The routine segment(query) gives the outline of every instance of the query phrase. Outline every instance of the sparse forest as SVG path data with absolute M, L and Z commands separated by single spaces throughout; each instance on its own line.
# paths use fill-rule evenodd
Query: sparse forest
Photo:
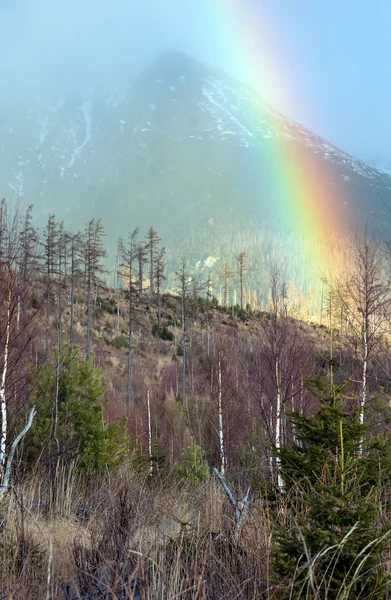
M 181 256 L 174 284 L 168 287 L 164 241 L 152 225 L 146 233 L 131 224 L 128 237 L 118 240 L 115 268 L 108 270 L 104 224 L 94 218 L 79 231 L 69 231 L 51 214 L 42 230 L 34 226 L 32 209 L 13 208 L 3 200 L 0 209 L 0 599 L 93 600 L 202 599 L 387 599 L 390 590 L 391 502 L 391 292 L 389 272 L 390 248 L 365 235 L 352 240 L 347 271 L 321 281 L 321 295 L 302 294 L 284 275 L 284 259 L 268 257 L 259 273 L 268 289 L 268 298 L 260 299 L 246 287 L 246 277 L 254 268 L 244 247 L 236 256 L 220 258 L 219 265 L 201 270 Z

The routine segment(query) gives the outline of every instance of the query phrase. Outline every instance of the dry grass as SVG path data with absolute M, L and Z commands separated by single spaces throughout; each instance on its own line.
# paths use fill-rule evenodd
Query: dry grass
M 289 598 L 289 590 L 277 587 L 271 575 L 271 537 L 273 525 L 269 517 L 267 504 L 261 498 L 254 500 L 239 537 L 235 540 L 233 514 L 221 488 L 214 479 L 192 489 L 179 488 L 171 481 L 154 482 L 137 478 L 123 468 L 112 476 L 87 484 L 73 471 L 59 473 L 58 493 L 51 495 L 46 478 L 37 474 L 6 497 L 1 506 L 0 561 L 0 600 L 22 600 L 33 598 L 48 600 L 236 600 L 271 600 L 278 597 Z M 327 600 L 329 580 L 328 575 L 333 569 L 334 553 L 330 553 L 330 565 L 322 574 L 321 580 L 315 578 L 316 564 L 311 562 L 300 598 Z M 340 600 L 351 600 L 350 583 L 341 589 Z M 357 571 L 357 577 L 365 576 L 364 564 Z
M 124 600 L 135 598 L 184 598 L 261 598 L 255 591 L 265 587 L 267 562 L 259 559 L 267 550 L 268 533 L 261 506 L 254 507 L 243 529 L 239 545 L 234 541 L 232 515 L 220 489 L 214 480 L 192 490 L 184 490 L 163 482 L 159 484 L 135 479 L 123 469 L 110 478 L 81 489 L 82 483 L 75 474 L 60 474 L 62 494 L 55 495 L 55 500 L 48 504 L 47 499 L 51 497 L 47 484 L 39 475 L 17 488 L 3 501 L 0 555 L 0 599 L 44 598 L 74 600 L 78 598 Z M 80 514 L 80 510 L 88 507 L 88 514 Z M 62 486 L 66 480 L 70 485 L 65 491 Z M 51 583 L 47 583 L 49 562 Z

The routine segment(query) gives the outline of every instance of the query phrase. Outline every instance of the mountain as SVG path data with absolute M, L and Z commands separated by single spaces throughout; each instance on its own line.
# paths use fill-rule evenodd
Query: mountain
M 387 158 L 380 156 L 372 157 L 374 156 L 370 156 L 363 158 L 363 160 L 370 165 L 374 166 L 377 170 L 381 172 L 385 172 L 386 174 L 391 175 L 391 160 Z
M 296 260 L 300 245 L 287 225 L 279 221 L 273 210 L 276 177 L 285 175 L 268 172 L 267 156 L 278 146 L 294 152 L 307 165 L 326 174 L 330 188 L 348 219 L 363 223 L 368 217 L 382 238 L 388 237 L 388 213 L 382 201 L 391 204 L 391 175 L 352 157 L 271 108 L 251 89 L 223 73 L 177 52 L 167 52 L 146 69 L 126 88 L 99 90 L 54 100 L 26 97 L 16 99 L 13 106 L 1 108 L 0 171 L 0 193 L 34 205 L 41 221 L 52 212 L 74 228 L 83 228 L 85 221 L 94 217 L 102 217 L 113 253 L 118 236 L 125 235 L 137 226 L 144 230 L 153 223 L 167 246 L 171 277 L 182 255 L 189 257 L 193 267 L 210 268 L 227 256 L 233 264 L 235 252 L 246 249 L 255 268 L 259 267 L 260 255 L 271 251 L 273 245 L 283 254 L 295 255 L 295 260 L 289 260 L 289 276 L 305 287 L 311 286 L 304 261 Z

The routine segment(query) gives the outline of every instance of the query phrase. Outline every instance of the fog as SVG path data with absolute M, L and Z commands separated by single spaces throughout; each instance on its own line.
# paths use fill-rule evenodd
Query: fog
M 140 70 L 166 49 L 178 49 L 225 70 L 260 90 L 261 94 L 278 109 L 348 151 L 368 158 L 380 156 L 391 161 L 391 113 L 389 97 L 391 90 L 390 44 L 391 4 L 386 0 L 377 0 L 373 9 L 365 0 L 332 0 L 327 3 L 302 0 L 118 0 L 12 0 L 0 0 L 1 35 L 0 40 L 0 60 L 1 102 L 12 102 L 34 95 L 61 95 L 85 88 L 123 84 L 131 81 Z M 261 75 L 262 85 L 254 75 L 254 69 L 247 64 L 255 59 Z M 251 21 L 253 30 L 252 43 L 247 43 L 246 28 Z M 236 9 L 237 23 L 227 23 Z

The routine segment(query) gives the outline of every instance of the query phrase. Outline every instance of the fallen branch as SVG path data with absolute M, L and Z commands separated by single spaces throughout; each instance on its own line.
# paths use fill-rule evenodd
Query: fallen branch
M 235 535 L 236 540 L 237 540 L 243 521 L 246 516 L 249 509 L 249 495 L 251 488 L 249 487 L 246 493 L 242 499 L 235 500 L 232 493 L 229 488 L 224 478 L 218 471 L 215 467 L 214 472 L 219 480 L 231 504 L 235 511 L 236 526 Z

